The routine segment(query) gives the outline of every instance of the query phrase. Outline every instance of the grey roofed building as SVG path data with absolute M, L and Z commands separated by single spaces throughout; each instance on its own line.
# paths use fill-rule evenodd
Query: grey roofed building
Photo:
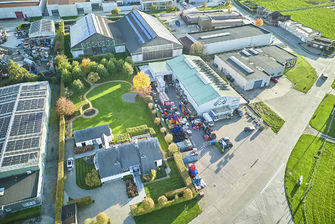
M 107 136 L 111 136 L 112 134 L 111 130 L 108 124 L 104 125 L 89 128 L 85 129 L 78 130 L 74 131 L 74 138 L 76 143 L 81 142 L 83 142 L 99 138 L 102 138 L 103 133 L 104 134 Z
M 139 167 L 143 173 L 148 173 L 152 169 L 156 169 L 158 165 L 154 161 L 162 160 L 162 156 L 157 138 L 150 138 L 137 142 L 133 142 L 125 144 L 120 145 L 117 147 L 112 147 L 108 149 L 98 151 L 94 159 L 96 168 L 99 170 L 100 178 L 103 180 L 110 177 L 122 175 L 122 173 L 129 172 L 132 167 Z
M 0 206 L 6 205 L 14 203 L 17 203 L 21 201 L 33 198 L 37 196 L 38 183 L 39 177 L 39 171 L 37 171 L 30 174 L 22 174 L 1 179 L 0 180 L 0 188 L 4 188 L 4 192 L 2 196 L 0 196 Z
M 29 38 L 34 38 L 49 37 L 51 38 L 55 36 L 55 24 L 53 20 L 43 19 L 36 21 L 31 23 L 29 30 Z
M 190 36 L 197 41 L 201 41 L 205 44 L 236 39 L 240 39 L 242 38 L 255 36 L 265 34 L 271 33 L 263 29 L 252 24 L 248 24 L 244 25 L 217 29 L 203 32 L 199 32 L 189 33 Z M 222 35 L 223 33 L 227 33 L 227 35 Z
M 279 47 L 275 45 L 269 45 L 271 46 L 260 47 L 262 48 L 257 48 L 257 50 L 263 52 L 263 53 L 272 57 L 276 59 L 278 62 L 286 65 L 287 63 L 288 62 L 297 61 L 297 56 L 284 49 Z M 292 64 L 291 62 L 290 64 Z
M 127 45 L 127 48 L 130 53 L 137 51 L 140 48 L 154 39 L 159 37 L 175 44 L 181 46 L 180 42 L 160 23 L 158 19 L 150 15 L 144 13 L 138 10 L 134 10 L 116 22 L 119 29 L 120 30 Z
M 62 224 L 77 224 L 77 204 L 73 203 L 73 204 L 66 205 L 62 207 L 61 220 L 62 218 Z

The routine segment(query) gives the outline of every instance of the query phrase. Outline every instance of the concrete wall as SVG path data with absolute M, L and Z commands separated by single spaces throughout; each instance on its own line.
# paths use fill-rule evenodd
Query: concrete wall
M 141 62 L 143 61 L 143 54 L 139 54 L 137 55 L 131 55 L 132 59 L 134 63 Z
M 17 7 L 5 7 L 1 8 L 1 3 L 0 5 L 0 19 L 13 18 L 17 18 L 15 12 L 22 12 L 24 16 L 33 17 L 38 17 L 42 16 L 42 6 L 35 6 Z
M 107 3 L 102 3 L 103 12 L 107 13 L 108 12 L 110 13 L 113 9 L 117 8 L 117 3 L 115 2 L 105 2 Z
M 115 46 L 115 52 L 117 53 L 121 53 L 126 52 L 126 50 L 125 45 L 121 45 L 123 46 Z
M 212 54 L 242 49 L 245 48 L 261 46 L 268 45 L 271 43 L 272 39 L 272 34 L 264 34 L 262 35 L 261 35 L 250 37 L 231 40 L 227 41 L 217 42 L 209 44 L 204 44 L 204 51 L 203 53 L 207 55 Z
M 176 57 L 182 55 L 182 53 L 183 49 L 174 49 L 173 52 L 173 57 Z

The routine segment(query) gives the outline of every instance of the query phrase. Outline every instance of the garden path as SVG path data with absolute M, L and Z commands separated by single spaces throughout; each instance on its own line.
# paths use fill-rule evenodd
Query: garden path
M 85 93 L 83 97 L 85 101 L 89 104 L 89 108 L 85 109 L 88 110 L 93 108 L 91 101 L 87 98 L 87 94 L 95 88 L 107 83 L 121 82 L 129 84 L 131 87 L 132 89 L 133 85 L 128 81 L 122 80 L 113 80 L 100 83 L 92 83 L 87 80 L 84 81 L 87 81 L 90 85 L 90 86 L 89 90 Z M 71 137 L 72 135 L 72 129 L 73 131 L 72 125 L 75 120 L 80 117 L 84 117 L 85 118 L 85 116 L 83 116 L 83 114 L 82 105 L 79 109 L 80 113 L 80 115 L 76 116 L 71 119 L 67 121 L 67 137 Z M 95 117 L 97 115 L 96 113 Z M 96 109 L 95 107 L 94 109 Z M 88 118 L 87 116 L 86 118 Z

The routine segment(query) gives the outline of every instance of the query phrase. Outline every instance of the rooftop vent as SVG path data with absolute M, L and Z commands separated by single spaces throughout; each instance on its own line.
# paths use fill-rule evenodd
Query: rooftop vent
M 244 56 L 248 57 L 252 55 L 246 50 L 242 50 L 241 52 Z
M 260 53 L 258 51 L 252 48 L 250 48 L 249 51 L 250 52 L 254 55 L 258 55 Z
M 230 56 L 229 59 L 239 66 L 239 67 L 249 74 L 253 73 L 254 71 L 250 68 L 235 57 L 234 56 Z
M 209 35 L 199 37 L 201 38 L 199 39 L 207 39 L 212 38 L 225 36 L 229 36 L 231 34 L 227 32 L 225 33 L 221 33 Z

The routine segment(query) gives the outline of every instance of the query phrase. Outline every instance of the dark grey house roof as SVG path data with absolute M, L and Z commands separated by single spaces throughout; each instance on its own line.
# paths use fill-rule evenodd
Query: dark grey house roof
M 30 174 L 23 174 L 15 176 L 11 176 L 0 180 L 0 188 L 5 188 L 4 193 L 4 195 L 0 197 L 0 206 L 5 205 L 36 197 L 37 196 L 37 192 L 39 176 L 39 172 L 37 171 Z
M 121 145 L 116 148 L 114 147 L 107 149 L 98 151 L 95 157 L 95 162 L 99 171 L 100 177 L 104 178 L 118 174 L 122 173 L 124 169 L 128 169 L 132 166 L 139 165 L 141 169 L 142 173 L 148 173 L 152 169 L 156 169 L 155 161 L 162 159 L 159 143 L 157 138 L 152 138 L 143 140 L 136 143 L 134 142 L 126 144 Z
M 180 42 L 160 23 L 158 19 L 150 15 L 144 13 L 136 9 L 132 10 L 132 11 L 116 22 L 117 26 L 120 31 L 125 42 L 127 46 L 128 51 L 132 53 L 146 44 L 159 37 L 166 40 L 170 42 L 181 46 Z
M 66 205 L 62 207 L 62 215 L 61 213 L 62 224 L 77 224 L 77 217 L 76 219 L 77 213 L 77 206 L 74 202 L 73 204 Z
M 74 131 L 74 136 L 75 142 L 82 142 L 94 139 L 101 138 L 104 133 L 106 136 L 110 136 L 111 134 L 111 128 L 110 130 L 108 123 L 107 125 L 103 125 L 89 128 L 85 129 L 78 130 Z

